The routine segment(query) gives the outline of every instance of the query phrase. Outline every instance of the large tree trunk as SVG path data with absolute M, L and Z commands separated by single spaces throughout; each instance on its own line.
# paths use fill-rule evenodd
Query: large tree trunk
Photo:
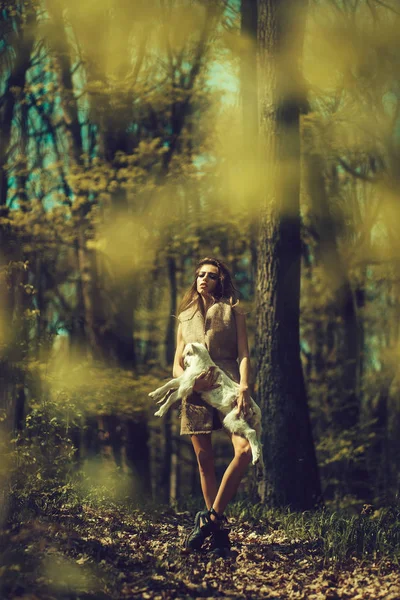
M 267 178 L 264 183 L 266 193 L 259 239 L 256 289 L 257 316 L 256 335 L 258 397 L 263 414 L 263 440 L 266 477 L 265 501 L 271 506 L 289 506 L 295 509 L 304 510 L 313 507 L 320 499 L 320 484 L 310 423 L 300 356 L 299 323 L 301 246 L 299 198 L 300 194 L 300 163 L 299 118 L 303 95 L 297 58 L 301 55 L 306 3 L 289 0 L 259 0 L 258 9 L 259 87 L 261 148 L 267 164 Z

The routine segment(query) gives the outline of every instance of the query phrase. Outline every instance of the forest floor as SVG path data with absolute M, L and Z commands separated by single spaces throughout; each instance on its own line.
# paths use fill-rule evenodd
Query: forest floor
M 183 554 L 181 548 L 185 534 L 191 526 L 193 516 L 188 512 L 177 512 L 169 508 L 152 511 L 95 508 L 85 504 L 74 510 L 67 506 L 47 514 L 28 515 L 1 533 L 0 540 L 2 552 L 0 566 L 2 600 L 117 599 L 221 598 L 334 600 L 343 599 L 400 600 L 400 575 L 398 566 L 388 559 L 363 561 L 353 558 L 341 565 L 327 564 L 323 554 L 321 540 L 290 539 L 282 530 L 266 520 L 253 522 L 240 518 L 230 520 L 232 551 L 228 558 L 213 558 L 205 552 Z

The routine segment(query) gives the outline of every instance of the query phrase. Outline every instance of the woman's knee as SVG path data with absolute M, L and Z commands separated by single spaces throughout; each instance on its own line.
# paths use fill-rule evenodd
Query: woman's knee
M 248 464 L 251 461 L 252 457 L 252 453 L 250 445 L 246 440 L 246 442 L 239 444 L 235 446 L 235 456 L 240 462 Z

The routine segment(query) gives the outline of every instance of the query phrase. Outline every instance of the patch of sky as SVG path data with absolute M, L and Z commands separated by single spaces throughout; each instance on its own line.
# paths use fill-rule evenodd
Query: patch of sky
M 128 133 L 133 134 L 137 134 L 139 127 L 137 123 L 132 123 L 128 126 L 127 131 Z
M 222 62 L 219 61 L 212 64 L 209 71 L 208 83 L 212 88 L 216 89 L 222 93 L 221 102 L 226 105 L 234 105 L 238 103 L 239 85 L 239 77 L 236 68 L 226 60 Z
M 239 289 L 241 299 L 246 301 L 252 299 L 252 286 L 251 281 L 249 277 L 249 272 L 248 268 L 250 260 L 245 255 L 239 262 L 237 266 L 236 271 L 234 274 L 234 282 L 235 286 Z
M 240 13 L 241 4 L 241 0 L 228 0 L 224 11 L 225 25 L 228 27 L 233 28 L 237 25 L 238 17 Z
M 219 50 L 219 60 L 213 61 L 209 69 L 208 85 L 222 93 L 221 101 L 223 105 L 232 105 L 237 103 L 240 86 L 238 66 L 232 59 L 232 55 L 228 49 L 222 47 Z M 234 35 L 240 35 L 240 10 L 241 0 L 227 0 L 223 16 L 223 20 L 220 26 L 220 32 L 221 36 L 227 30 Z
M 308 340 L 302 339 L 300 341 L 300 348 L 301 350 L 306 356 L 311 355 L 311 350 L 310 346 L 307 341 Z
M 194 166 L 198 168 L 199 172 L 201 172 L 203 168 L 203 167 L 208 166 L 212 164 L 216 164 L 218 162 L 217 161 L 216 157 L 209 153 L 203 153 L 200 155 L 196 155 L 193 160 L 193 162 Z

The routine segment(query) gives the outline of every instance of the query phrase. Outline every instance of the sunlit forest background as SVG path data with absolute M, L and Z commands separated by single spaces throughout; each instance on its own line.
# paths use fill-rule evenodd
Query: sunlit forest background
M 148 394 L 172 373 L 178 301 L 193 280 L 196 262 L 207 255 L 221 258 L 233 272 L 242 307 L 246 310 L 255 383 L 257 359 L 255 299 L 257 292 L 258 230 L 269 173 L 260 153 L 257 110 L 256 33 L 246 12 L 253 3 L 235 0 L 86 0 L 0 1 L 0 321 L 1 521 L 18 508 L 38 509 L 72 497 L 173 503 L 201 497 L 197 467 L 189 438 L 180 436 L 178 407 L 160 422 Z M 397 501 L 400 488 L 399 323 L 400 245 L 400 67 L 399 6 L 390 0 L 310 0 L 304 30 L 301 87 L 290 92 L 301 99 L 300 134 L 301 297 L 300 302 L 300 350 L 324 503 L 337 507 L 360 507 L 364 502 L 385 506 Z M 215 440 L 217 467 L 221 475 L 232 453 L 228 438 L 219 432 Z M 238 493 L 252 500 L 258 495 L 251 468 Z

